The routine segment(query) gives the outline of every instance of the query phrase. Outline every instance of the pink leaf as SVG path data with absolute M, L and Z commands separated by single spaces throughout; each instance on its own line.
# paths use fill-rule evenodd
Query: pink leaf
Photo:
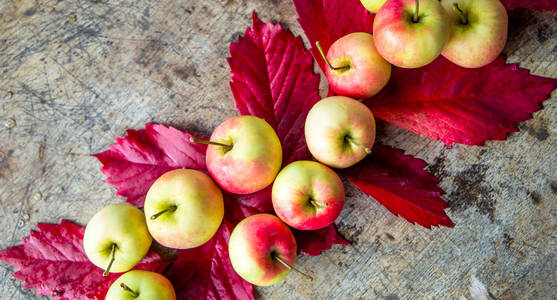
M 509 132 L 518 131 L 516 124 L 531 118 L 531 113 L 537 111 L 557 84 L 557 80 L 530 75 L 528 71 L 520 68 L 515 64 L 506 65 L 503 57 L 480 69 L 467 69 L 459 67 L 440 57 L 429 65 L 422 68 L 409 70 L 403 69 L 394 69 L 390 81 L 380 94 L 364 101 L 372 110 L 376 117 L 436 140 L 440 140 L 449 145 L 456 143 L 472 145 L 481 145 L 487 140 L 504 140 Z
M 345 171 L 347 178 L 361 190 L 375 199 L 394 214 L 403 217 L 411 223 L 417 223 L 427 228 L 440 225 L 450 227 L 454 226 L 449 217 L 445 214 L 444 209 L 448 207 L 447 203 L 440 196 L 444 193 L 436 184 L 440 181 L 434 176 L 422 169 L 427 165 L 424 161 L 408 155 L 404 155 L 403 151 L 386 146 L 376 144 L 371 155 L 359 164 Z
M 127 202 L 142 207 L 145 199 L 145 195 L 154 181 L 163 174 L 168 171 L 179 168 L 186 168 L 204 170 L 206 145 L 190 142 L 189 139 L 192 135 L 164 125 L 154 124 L 146 124 L 145 129 L 141 130 L 135 130 L 131 129 L 127 131 L 127 136 L 123 138 L 117 138 L 117 143 L 111 145 L 109 150 L 94 155 L 103 165 L 100 171 L 107 176 L 107 182 L 118 189 L 117 194 L 126 198 Z
M 36 290 L 37 295 L 49 295 L 56 299 L 103 299 L 106 292 L 114 280 L 122 274 L 110 273 L 108 277 L 103 277 L 103 270 L 92 264 L 86 256 L 83 248 L 82 241 L 85 228 L 63 219 L 59 225 L 38 223 L 38 231 L 31 231 L 30 236 L 23 239 L 23 244 L 4 250 L 0 251 L 0 259 L 18 269 L 13 277 L 25 281 L 24 288 Z M 151 250 L 147 255 L 134 269 L 148 270 L 157 272 L 161 272 L 168 264 L 158 254 Z

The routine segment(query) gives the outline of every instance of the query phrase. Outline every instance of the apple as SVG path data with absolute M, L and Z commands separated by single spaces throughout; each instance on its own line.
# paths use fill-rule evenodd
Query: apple
M 427 65 L 439 56 L 449 38 L 449 17 L 438 0 L 391 0 L 386 2 L 376 14 L 373 26 L 374 39 L 378 52 L 388 61 L 394 65 L 405 68 L 417 68 Z
M 387 0 L 360 0 L 364 7 L 369 11 L 373 13 L 376 13 L 382 6 Z
M 201 245 L 208 241 L 217 231 L 222 221 L 224 214 L 224 206 L 222 192 L 209 176 L 199 171 L 190 169 L 177 169 L 165 173 L 156 180 L 147 192 L 144 209 L 149 231 L 155 240 L 162 245 L 167 247 L 183 249 L 193 248 Z
M 371 97 L 378 93 L 388 82 L 391 74 L 391 65 L 377 52 L 372 34 L 361 32 L 357 32 L 343 36 L 332 44 L 328 51 L 327 56 L 325 56 L 319 43 L 315 43 L 327 65 L 325 72 L 327 78 L 330 86 L 335 93 L 355 98 L 366 98 Z
M 279 138 L 272 127 L 263 119 L 253 116 L 237 116 L 229 119 L 219 125 L 213 132 L 209 142 L 191 137 L 190 141 L 209 144 L 206 154 L 206 164 L 209 172 L 220 187 L 229 192 L 239 194 L 248 194 L 256 192 L 270 185 L 279 171 L 282 163 L 282 150 Z
M 310 152 L 318 161 L 335 168 L 346 168 L 351 166 L 363 159 L 367 154 L 371 153 L 371 148 L 374 143 L 376 130 L 374 116 L 367 106 L 356 100 L 342 96 L 333 96 L 321 100 L 312 107 L 307 116 L 305 124 L 305 136 L 307 145 Z
M 338 175 L 332 170 L 326 166 L 317 162 L 311 161 L 296 161 L 285 167 L 279 174 L 275 180 L 272 191 L 272 203 L 277 216 L 291 227 L 302 230 L 316 230 L 327 226 L 333 223 L 340 214 L 344 206 L 345 198 L 343 183 Z
M 116 280 L 112 284 L 106 294 L 105 300 L 121 300 L 125 299 L 146 300 L 175 300 L 176 296 L 175 291 L 170 281 L 161 274 L 149 271 L 139 270 L 132 270 L 122 275 Z
M 117 273 L 128 271 L 141 261 L 148 252 L 152 242 L 152 238 L 146 225 L 144 213 L 134 206 L 127 204 L 112 204 L 102 209 L 93 216 L 87 225 L 84 233 L 83 244 L 86 255 L 93 264 L 105 270 L 103 275 L 107 276 L 109 272 Z
M 267 286 L 275 284 L 279 282 L 289 274 L 290 270 L 294 270 L 310 280 L 313 279 L 291 266 L 295 263 L 296 257 L 296 241 L 290 229 L 279 219 L 275 216 L 268 214 L 257 214 L 246 218 L 237 224 L 229 238 L 229 256 L 233 268 L 237 274 L 250 283 L 260 286 Z
M 508 30 L 508 16 L 505 7 L 497 0 L 443 0 L 441 3 L 449 15 L 450 33 L 450 37 L 441 54 L 450 61 L 460 66 L 467 68 L 478 68 L 487 65 L 496 59 L 502 51 L 506 43 Z

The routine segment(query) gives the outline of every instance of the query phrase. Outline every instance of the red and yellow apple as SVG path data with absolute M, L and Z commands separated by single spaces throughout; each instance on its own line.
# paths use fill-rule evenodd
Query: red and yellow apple
M 391 74 L 391 65 L 377 52 L 372 35 L 368 33 L 361 32 L 357 32 L 343 36 L 332 44 L 327 53 L 323 58 L 327 63 L 325 74 L 332 89 L 336 94 L 357 98 L 366 98 L 371 97 L 378 93 L 388 82 Z M 323 54 L 319 44 L 316 44 L 322 54 Z
M 392 64 L 404 68 L 417 68 L 427 65 L 439 56 L 449 37 L 449 17 L 438 0 L 388 0 L 377 13 L 374 20 L 373 29 L 375 45 L 379 53 Z
M 197 247 L 208 241 L 217 231 L 222 221 L 224 214 L 224 206 L 222 192 L 209 176 L 199 171 L 190 169 L 176 169 L 168 172 L 159 177 L 153 184 L 148 191 L 144 205 L 145 215 L 149 231 L 155 240 L 164 246 L 174 248 L 185 249 Z
M 104 208 L 95 214 L 88 223 L 84 233 L 83 244 L 85 252 L 90 261 L 97 266 L 105 270 L 105 277 L 110 272 L 116 273 L 128 271 L 141 261 L 148 252 L 152 242 L 152 238 L 147 227 L 144 214 L 137 208 L 128 204 L 113 204 Z
M 141 270 L 133 270 L 122 275 L 116 280 L 112 284 L 106 294 L 105 300 L 121 300 L 125 299 L 144 300 L 175 300 L 176 296 L 175 291 L 170 281 L 162 275 L 154 272 Z
M 486 65 L 495 60 L 502 51 L 505 45 L 507 39 L 508 25 L 508 16 L 505 8 L 499 0 L 442 0 L 441 3 L 449 15 L 449 21 L 451 32 L 450 37 L 442 52 L 443 56 L 452 62 L 460 66 L 468 68 L 478 68 Z
M 212 144 L 208 146 L 206 154 L 206 162 L 209 172 L 220 187 L 229 192 L 239 194 L 247 194 L 256 192 L 270 185 L 279 171 L 282 163 L 282 150 L 279 138 L 272 127 L 263 119 L 253 116 L 237 116 L 229 119 L 218 126 L 212 134 L 210 140 Z M 194 141 L 201 142 L 199 139 Z
M 290 270 L 289 266 L 294 265 L 296 258 L 296 241 L 290 229 L 281 221 L 275 216 L 268 214 L 257 214 L 246 218 L 236 225 L 229 239 L 229 256 L 233 267 L 237 274 L 250 283 L 260 286 L 267 286 L 275 284 L 282 280 L 289 274 Z
M 366 155 L 370 153 L 375 139 L 376 130 L 374 117 L 371 111 L 365 105 L 358 101 L 344 96 L 333 96 L 321 100 L 314 105 L 309 112 L 305 124 L 305 136 L 307 145 L 310 152 L 318 161 L 335 168 L 346 168 L 351 166 L 363 159 Z
M 333 223 L 340 214 L 344 206 L 345 198 L 343 183 L 338 175 L 332 170 L 326 166 L 317 162 L 311 161 L 296 161 L 283 168 L 275 180 L 272 191 L 272 201 L 275 212 L 280 219 L 292 227 L 301 230 L 316 230 L 327 226 Z

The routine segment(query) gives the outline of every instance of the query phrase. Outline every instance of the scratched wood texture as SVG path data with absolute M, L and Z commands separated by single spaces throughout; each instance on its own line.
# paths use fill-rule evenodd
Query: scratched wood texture
M 39 222 L 56 222 L 64 218 L 84 224 L 97 210 L 110 203 L 121 202 L 98 169 L 100 165 L 90 154 L 103 151 L 129 128 L 141 128 L 146 122 L 159 122 L 206 135 L 224 119 L 236 114 L 228 84 L 229 70 L 226 61 L 229 43 L 249 26 L 251 11 L 256 10 L 264 20 L 280 22 L 297 34 L 301 34 L 292 4 L 288 0 L 124 1 L 101 0 L 93 1 L 4 1 L 0 3 L 0 238 L 0 249 L 16 245 Z M 348 203 L 337 222 L 340 232 L 353 243 L 349 247 L 336 246 L 319 257 L 300 257 L 298 266 L 315 275 L 315 282 L 308 282 L 293 274 L 276 286 L 257 289 L 258 299 L 456 299 L 463 296 L 472 299 L 469 288 L 473 276 L 489 289 L 492 296 L 498 299 L 557 299 L 557 174 L 557 92 L 531 120 L 520 124 L 521 131 L 510 135 L 506 141 L 489 142 L 483 147 L 458 145 L 451 148 L 392 126 L 387 126 L 381 139 L 387 144 L 401 148 L 431 164 L 429 170 L 441 178 L 451 208 L 447 212 L 457 225 L 454 229 L 426 229 L 408 224 L 347 183 Z M 511 14 L 512 25 L 506 52 L 509 62 L 516 62 L 538 75 L 557 78 L 557 13 L 517 10 Z M 22 288 L 22 283 L 12 278 L 13 269 L 2 263 L 0 267 L 0 299 L 36 299 L 34 292 Z

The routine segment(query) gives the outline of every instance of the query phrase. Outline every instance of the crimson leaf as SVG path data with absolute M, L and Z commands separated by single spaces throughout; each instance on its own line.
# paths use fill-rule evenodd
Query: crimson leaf
M 315 103 L 320 100 L 319 91 L 319 76 L 313 73 L 312 66 L 312 59 L 305 49 L 301 37 L 294 38 L 291 32 L 285 30 L 278 24 L 262 23 L 254 12 L 252 27 L 247 29 L 244 35 L 239 37 L 238 42 L 230 44 L 231 57 L 227 60 L 230 66 L 232 80 L 230 84 L 237 108 L 242 115 L 253 115 L 263 118 L 276 130 L 283 147 L 283 160 L 284 164 L 309 157 L 304 135 L 304 123 L 308 112 Z
M 556 86 L 556 80 L 529 75 L 527 71 L 519 68 L 515 65 L 505 65 L 504 59 L 500 57 L 494 63 L 479 69 L 466 69 L 456 66 L 441 57 L 429 65 L 418 69 L 394 69 L 390 81 L 380 94 L 365 101 L 377 117 L 389 122 L 430 138 L 440 140 L 449 145 L 456 143 L 479 145 L 490 139 L 503 140 L 509 132 L 517 131 L 516 123 L 529 119 L 532 113 L 540 108 L 540 104 Z M 316 40 L 333 41 L 346 34 L 358 31 L 371 32 L 370 17 L 356 8 L 361 6 L 358 0 L 294 0 L 298 14 L 298 20 L 312 45 Z M 340 6 L 346 7 L 345 10 L 331 10 Z M 324 52 L 328 50 L 329 44 L 323 43 Z M 345 11 L 358 11 L 347 16 Z
M 361 3 L 360 0 L 293 0 L 298 16 L 298 21 L 305 33 L 311 45 L 311 50 L 312 54 L 322 70 L 325 70 L 325 63 L 315 46 L 315 42 L 319 41 L 325 53 L 333 42 L 345 35 L 352 32 L 372 32 L 374 15 L 369 13 Z
M 228 241 L 231 233 L 234 227 L 232 223 L 225 219 L 215 236 L 208 242 L 199 247 L 187 250 L 180 250 L 180 254 L 173 264 L 165 273 L 174 285 L 178 299 L 255 299 L 253 295 L 253 286 L 249 283 L 238 276 L 233 269 L 228 254 Z
M 156 179 L 168 171 L 179 168 L 186 168 L 204 170 L 206 144 L 192 143 L 188 140 L 192 135 L 173 128 L 157 124 L 146 124 L 145 129 L 141 130 L 127 130 L 127 136 L 123 138 L 117 138 L 117 143 L 111 145 L 109 150 L 94 155 L 103 165 L 100 171 L 107 176 L 106 182 L 118 189 L 117 195 L 126 197 L 126 201 L 139 207 L 143 206 L 147 191 Z
M 230 67 L 232 80 L 230 84 L 237 108 L 241 114 L 248 114 L 258 116 L 264 119 L 275 128 L 280 139 L 283 149 L 283 164 L 298 160 L 310 159 L 304 136 L 304 124 L 308 112 L 315 103 L 320 100 L 319 91 L 319 76 L 314 74 L 312 58 L 305 49 L 301 38 L 293 36 L 291 32 L 284 30 L 279 24 L 263 23 L 254 12 L 252 27 L 247 29 L 237 42 L 230 45 L 230 52 L 231 56 L 228 60 Z M 329 249 L 333 244 L 347 244 L 346 240 L 339 236 L 334 226 L 330 226 L 319 231 L 309 231 L 297 236 L 298 246 L 300 253 L 311 255 L 319 255 L 321 251 Z M 268 211 L 272 207 L 270 193 L 270 187 L 260 192 L 251 195 L 235 197 L 243 204 L 262 211 Z
M 503 57 L 498 58 L 492 63 L 480 69 L 466 69 L 453 64 L 441 57 L 423 68 L 410 70 L 402 69 L 393 70 L 391 80 L 380 94 L 364 101 L 372 110 L 377 117 L 433 139 L 438 139 L 449 145 L 456 143 L 475 145 L 481 145 L 487 140 L 504 140 L 509 132 L 518 131 L 516 124 L 531 118 L 531 113 L 540 109 L 540 105 L 557 85 L 557 80 L 530 75 L 528 71 L 520 68 L 515 64 L 506 65 Z
M 428 164 L 421 160 L 404 154 L 402 150 L 376 144 L 373 148 L 373 153 L 361 163 L 345 171 L 348 180 L 353 183 L 361 190 L 374 198 L 394 214 L 402 216 L 411 223 L 417 223 L 427 228 L 439 225 L 452 227 L 453 223 L 443 210 L 449 206 L 441 197 L 443 191 L 437 186 L 439 179 L 422 169 Z
M 103 277 L 103 270 L 92 264 L 86 256 L 82 245 L 82 241 L 85 228 L 63 219 L 59 225 L 38 223 L 38 231 L 31 231 L 30 236 L 23 239 L 23 244 L 4 250 L 0 251 L 0 259 L 18 269 L 13 277 L 25 281 L 24 288 L 35 289 L 38 295 L 50 295 L 56 299 L 103 299 L 106 292 L 110 286 L 121 274 L 110 273 L 108 277 Z M 168 264 L 158 254 L 151 250 L 147 255 L 134 269 L 148 270 L 157 272 L 161 272 Z
M 557 11 L 557 1 L 553 0 L 501 0 L 504 6 L 509 10 L 517 8 L 526 8 L 538 10 L 546 10 Z

